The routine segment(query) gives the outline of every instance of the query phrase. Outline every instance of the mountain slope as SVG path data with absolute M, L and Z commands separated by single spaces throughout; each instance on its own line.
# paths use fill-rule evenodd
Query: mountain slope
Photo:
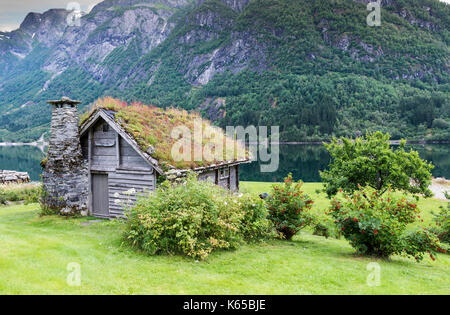
M 64 23 L 69 12 L 62 10 L 52 10 L 43 14 L 29 14 L 18 31 L 0 34 L 0 140 L 30 140 L 37 137 L 49 127 L 50 111 L 44 100 L 64 95 L 80 99 L 86 104 L 103 95 L 111 95 L 129 101 L 140 101 L 163 107 L 174 106 L 199 110 L 208 118 L 220 125 L 280 125 L 283 140 L 293 141 L 326 139 L 333 135 L 357 135 L 367 130 L 390 131 L 395 138 L 404 137 L 420 139 L 450 139 L 450 102 L 449 26 L 450 7 L 435 0 L 383 0 L 382 27 L 367 27 L 366 0 L 327 0 L 317 1 L 295 0 L 108 0 L 98 4 L 89 14 L 82 16 L 80 28 Z

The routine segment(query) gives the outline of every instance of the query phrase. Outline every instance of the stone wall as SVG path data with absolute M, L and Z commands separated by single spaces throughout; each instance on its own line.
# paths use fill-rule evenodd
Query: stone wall
M 0 170 L 0 184 L 15 184 L 26 183 L 30 182 L 30 177 L 28 173 L 24 172 L 9 171 L 5 170 Z
M 87 214 L 88 191 L 88 166 L 82 155 L 79 132 L 79 121 L 77 107 L 78 102 L 64 98 L 60 101 L 49 101 L 52 106 L 51 137 L 50 139 L 47 160 L 44 166 L 42 175 L 45 194 L 44 201 L 44 205 L 58 212 L 62 215 L 70 215 Z

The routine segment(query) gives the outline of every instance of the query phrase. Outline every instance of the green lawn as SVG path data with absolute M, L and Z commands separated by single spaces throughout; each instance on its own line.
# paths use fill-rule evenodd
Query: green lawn
M 418 264 L 413 260 L 395 256 L 389 261 L 377 260 L 355 256 L 352 248 L 343 240 L 327 239 L 304 233 L 291 242 L 275 240 L 262 244 L 243 246 L 240 250 L 214 253 L 204 262 L 196 262 L 187 258 L 162 256 L 149 257 L 121 245 L 121 223 L 104 221 L 87 226 L 81 225 L 91 219 L 65 219 L 58 217 L 38 217 L 38 205 L 0 207 L 0 294 L 336 294 L 450 294 L 450 256 L 440 255 L 435 263 L 428 258 Z M 370 272 L 366 270 L 368 263 L 375 261 L 381 265 L 381 285 L 377 287 L 368 287 L 366 280 Z M 66 281 L 68 274 L 67 267 L 68 263 L 78 263 L 81 267 L 81 287 L 70 287 Z M 316 199 L 315 212 L 327 205 L 328 201 L 323 196 L 319 197 L 314 193 L 320 184 L 306 184 L 304 189 Z M 244 188 L 257 193 L 268 191 L 269 184 L 242 183 Z M 444 202 L 432 200 L 422 203 L 430 209 Z

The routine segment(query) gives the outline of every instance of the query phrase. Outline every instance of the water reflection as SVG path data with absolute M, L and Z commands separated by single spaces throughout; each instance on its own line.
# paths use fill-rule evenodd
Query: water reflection
M 22 146 L 20 147 L 0 147 L 0 169 L 5 170 L 12 170 L 19 171 L 28 172 L 32 181 L 40 181 L 41 168 L 40 163 L 44 156 L 44 154 L 39 148 L 30 146 Z
M 241 166 L 241 180 L 246 181 L 280 182 L 291 171 L 295 180 L 301 179 L 306 182 L 320 182 L 320 178 L 319 171 L 326 169 L 330 161 L 330 157 L 324 147 L 320 145 L 280 145 L 280 165 L 278 171 L 274 173 L 260 173 L 260 166 L 257 162 L 247 165 Z M 416 144 L 406 146 L 418 151 L 421 157 L 431 162 L 435 165 L 432 176 L 450 178 L 450 144 L 443 144 L 417 145 Z
M 295 179 L 301 179 L 306 182 L 316 182 L 320 181 L 319 170 L 325 170 L 329 163 L 330 157 L 322 145 L 280 145 L 280 165 L 278 171 L 274 173 L 260 173 L 260 164 L 256 162 L 251 164 L 242 166 L 240 174 L 242 181 L 255 181 L 274 182 L 281 181 L 291 171 Z M 25 146 L 23 147 L 0 147 L 0 169 L 21 171 L 28 172 L 33 181 L 39 181 L 41 172 L 40 162 L 45 154 L 35 147 Z M 450 144 L 441 144 L 437 145 L 407 145 L 418 151 L 421 157 L 431 162 L 436 166 L 432 173 L 436 177 L 441 177 L 450 178 Z

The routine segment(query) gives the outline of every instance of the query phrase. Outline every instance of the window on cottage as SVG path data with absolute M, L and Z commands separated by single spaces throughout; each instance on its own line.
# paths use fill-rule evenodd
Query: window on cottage
M 220 177 L 221 179 L 225 179 L 230 177 L 230 171 L 229 167 L 224 168 L 220 169 L 219 174 L 220 172 Z
M 103 132 L 109 132 L 109 125 L 106 123 L 104 123 L 103 126 Z

